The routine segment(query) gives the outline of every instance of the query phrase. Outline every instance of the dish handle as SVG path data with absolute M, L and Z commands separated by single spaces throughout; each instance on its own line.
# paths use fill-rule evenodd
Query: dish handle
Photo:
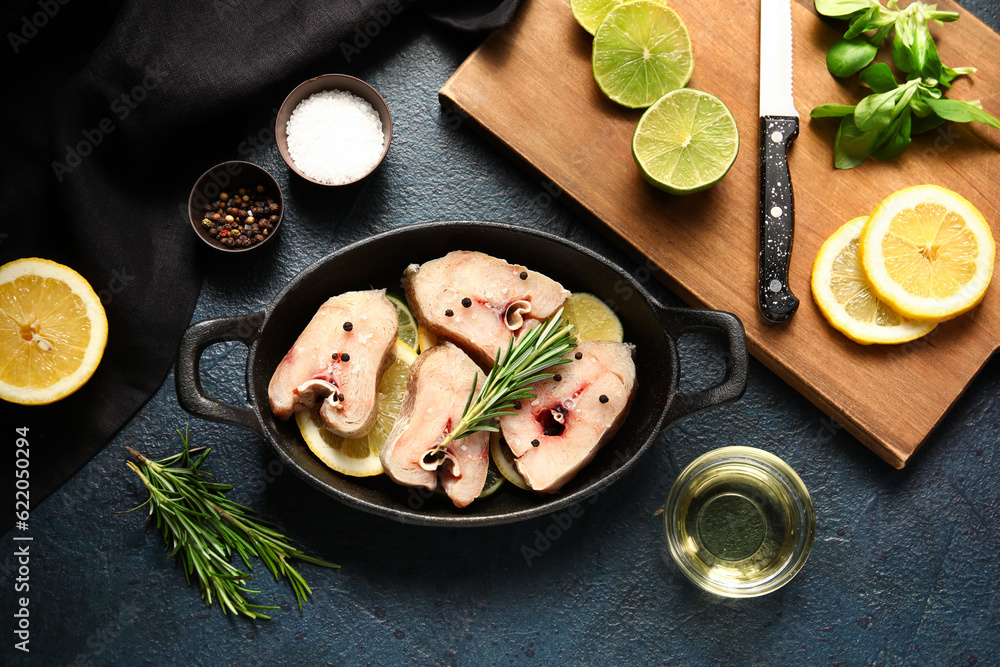
M 671 308 L 659 306 L 655 309 L 661 325 L 675 340 L 686 333 L 705 332 L 719 332 L 723 337 L 725 375 L 721 382 L 702 390 L 690 394 L 678 391 L 667 411 L 664 424 L 668 425 L 682 418 L 706 409 L 723 405 L 736 401 L 744 394 L 748 381 L 748 361 L 745 332 L 742 322 L 734 315 L 723 311 L 687 308 Z
M 210 345 L 222 342 L 237 341 L 249 346 L 256 339 L 265 316 L 263 310 L 252 314 L 217 318 L 199 322 L 190 326 L 183 335 L 176 356 L 175 383 L 178 400 L 182 408 L 196 417 L 250 429 L 264 439 L 264 433 L 254 411 L 248 403 L 241 406 L 232 405 L 205 395 L 202 385 L 200 371 L 200 360 L 202 352 Z

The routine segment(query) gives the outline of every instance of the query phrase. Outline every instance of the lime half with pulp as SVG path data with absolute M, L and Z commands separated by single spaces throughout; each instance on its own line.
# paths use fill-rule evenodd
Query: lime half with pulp
M 688 194 L 707 189 L 719 181 L 729 170 L 738 155 L 739 137 L 736 122 L 726 105 L 712 94 L 691 89 L 682 89 L 666 94 L 645 112 L 638 123 L 632 142 L 633 157 L 646 179 L 655 186 L 673 194 Z
M 600 88 L 613 100 L 627 107 L 638 108 L 648 107 L 666 93 L 687 85 L 693 70 L 693 58 L 691 41 L 686 27 L 674 10 L 652 0 L 637 0 L 615 6 L 597 29 L 593 45 L 592 61 L 594 76 Z

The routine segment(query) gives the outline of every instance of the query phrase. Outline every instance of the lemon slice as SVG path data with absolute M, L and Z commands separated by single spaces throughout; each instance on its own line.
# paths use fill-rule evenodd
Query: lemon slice
M 386 294 L 387 298 L 397 311 L 399 323 L 397 338 L 402 341 L 410 348 L 416 348 L 418 344 L 417 328 L 417 324 L 415 319 L 405 302 L 394 296 Z
M 530 490 L 530 489 L 523 477 L 517 470 L 515 464 L 516 459 L 506 443 L 502 438 L 500 433 L 495 432 L 490 435 L 490 449 L 491 459 L 502 477 L 518 488 L 525 490 Z
M 563 317 L 576 328 L 576 334 L 579 341 L 603 340 L 619 342 L 623 342 L 623 328 L 621 322 L 611 309 L 601 300 L 592 293 L 572 293 L 564 304 Z
M 417 327 L 418 349 L 419 353 L 422 353 L 439 343 L 438 337 L 423 326 L 421 325 Z
M 974 206 L 958 194 L 935 185 L 920 185 L 896 192 L 881 202 L 869 218 L 860 238 L 860 261 L 875 294 L 897 312 L 911 319 L 949 319 L 969 310 L 981 301 L 992 278 L 995 255 L 995 243 L 988 223 Z
M 376 423 L 368 433 L 360 438 L 346 439 L 333 433 L 322 424 L 319 415 L 319 405 L 308 411 L 300 411 L 295 414 L 297 424 L 303 438 L 310 449 L 324 464 L 345 475 L 359 477 L 375 476 L 383 473 L 379 455 L 400 411 L 407 382 L 408 369 L 416 359 L 416 352 L 401 340 L 396 340 L 393 352 L 393 360 L 381 378 L 377 397 L 378 413 Z
M 68 267 L 46 259 L 26 258 L 13 261 L 0 267 L 0 399 L 29 406 L 48 404 L 70 395 L 88 381 L 100 363 L 107 342 L 108 326 L 105 311 L 96 293 L 82 276 Z
M 812 277 L 812 291 L 818 307 L 832 326 L 854 341 L 864 344 L 880 343 L 884 344 L 901 343 L 919 338 L 930 332 L 936 325 L 936 321 L 914 321 L 902 317 L 874 295 L 861 267 L 858 257 L 859 237 L 868 219 L 864 217 L 858 217 L 843 225 L 823 245 L 814 263 Z
M 599 87 L 614 101 L 631 108 L 647 107 L 668 92 L 683 87 L 690 79 L 694 67 L 691 41 L 686 26 L 674 10 L 652 0 L 637 0 L 617 5 L 607 15 L 596 31 L 592 50 L 592 69 Z

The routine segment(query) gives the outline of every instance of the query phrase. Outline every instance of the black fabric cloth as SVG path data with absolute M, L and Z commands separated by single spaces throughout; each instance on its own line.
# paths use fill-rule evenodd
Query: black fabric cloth
M 221 160 L 238 158 L 231 141 L 220 152 L 213 139 L 249 105 L 266 104 L 288 86 L 288 77 L 319 62 L 344 65 L 338 70 L 351 74 L 352 45 L 365 24 L 422 19 L 403 0 L 298 0 L 294 2 L 215 0 L 208 2 L 82 2 L 70 0 L 30 0 L 7 4 L 4 53 L 9 95 L 2 105 L 9 139 L 0 164 L 0 264 L 22 257 L 44 257 L 72 266 L 88 280 L 104 302 L 110 326 L 105 356 L 92 379 L 74 395 L 49 406 L 24 407 L 0 402 L 4 431 L 13 445 L 15 428 L 28 426 L 31 446 L 31 499 L 36 504 L 82 467 L 160 387 L 170 369 L 179 338 L 190 321 L 201 286 L 198 240 L 181 220 L 189 189 L 200 171 Z M 467 31 L 493 29 L 511 19 L 517 0 L 462 2 L 430 1 L 428 15 L 455 28 Z M 3 504 L 3 531 L 13 525 L 12 503 Z M 386 51 L 393 45 L 384 40 L 369 48 Z

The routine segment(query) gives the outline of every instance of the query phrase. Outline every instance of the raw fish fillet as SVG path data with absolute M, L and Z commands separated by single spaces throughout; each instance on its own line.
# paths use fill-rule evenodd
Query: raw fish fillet
M 430 453 L 459 423 L 475 378 L 478 392 L 485 382 L 485 376 L 472 359 L 453 344 L 445 342 L 435 346 L 420 355 L 409 371 L 406 391 L 400 413 L 380 455 L 384 470 L 396 483 L 433 490 L 439 483 L 456 507 L 465 507 L 479 495 L 484 487 L 489 461 L 489 432 L 481 432 L 453 441 L 435 457 Z
M 294 412 L 312 407 L 317 401 L 321 401 L 320 418 L 327 428 L 344 438 L 358 438 L 369 431 L 377 419 L 377 390 L 382 373 L 389 364 L 398 329 L 398 314 L 382 290 L 348 292 L 329 299 L 322 305 L 277 367 L 269 383 L 268 394 L 272 410 L 279 419 L 288 419 Z
M 551 316 L 563 305 L 569 294 L 559 283 L 541 274 L 479 252 L 453 251 L 445 256 L 421 265 L 411 265 L 406 269 L 403 280 L 408 302 L 418 321 L 439 338 L 455 343 L 484 368 L 492 367 L 498 350 L 507 346 L 509 340 Z
M 523 400 L 517 414 L 501 417 L 502 434 L 516 459 L 516 467 L 532 490 L 544 492 L 556 492 L 590 461 L 603 444 L 612 436 L 625 419 L 636 388 L 636 378 L 632 346 L 611 341 L 589 341 L 581 343 L 565 356 L 573 361 L 550 369 L 558 376 L 530 385 L 536 399 Z

